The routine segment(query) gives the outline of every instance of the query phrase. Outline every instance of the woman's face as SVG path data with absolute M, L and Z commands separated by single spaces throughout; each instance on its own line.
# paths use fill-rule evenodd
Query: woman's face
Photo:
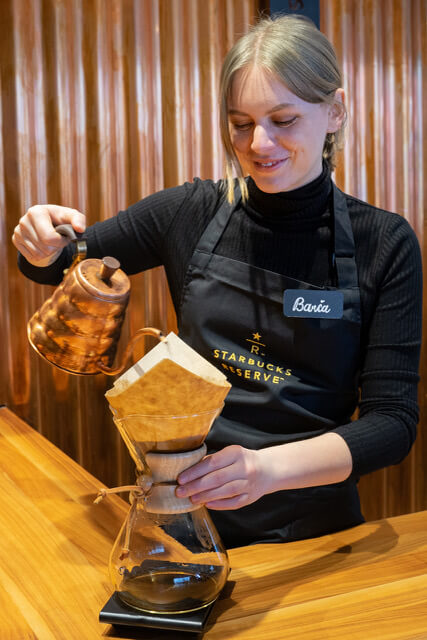
M 233 81 L 228 107 L 229 127 L 233 147 L 245 175 L 250 175 L 261 190 L 268 193 L 274 193 L 295 189 L 310 182 L 320 175 L 322 168 L 322 154 L 326 133 L 338 131 L 344 116 L 342 111 L 334 105 L 323 103 L 309 103 L 297 97 L 280 81 L 256 65 L 237 71 Z M 336 95 L 337 100 L 343 101 L 343 90 L 339 88 Z

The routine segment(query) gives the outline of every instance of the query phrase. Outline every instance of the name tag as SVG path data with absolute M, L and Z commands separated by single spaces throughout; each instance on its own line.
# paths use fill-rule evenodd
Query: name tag
M 288 289 L 284 291 L 283 313 L 286 317 L 318 318 L 337 319 L 342 318 L 343 314 L 343 293 L 339 291 L 300 290 Z

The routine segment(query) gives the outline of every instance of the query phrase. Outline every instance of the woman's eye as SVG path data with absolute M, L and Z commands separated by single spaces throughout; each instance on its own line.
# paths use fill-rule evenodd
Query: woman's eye
M 233 123 L 233 127 L 237 130 L 243 131 L 251 129 L 252 123 Z
M 282 121 L 275 121 L 275 125 L 281 127 L 286 127 L 290 126 L 296 122 L 297 118 L 296 116 L 288 120 Z
M 254 126 L 252 122 L 235 122 L 231 124 L 236 131 L 249 131 Z M 277 120 L 273 121 L 273 125 L 280 127 L 288 127 L 292 125 L 297 121 L 298 117 L 295 116 L 286 120 Z

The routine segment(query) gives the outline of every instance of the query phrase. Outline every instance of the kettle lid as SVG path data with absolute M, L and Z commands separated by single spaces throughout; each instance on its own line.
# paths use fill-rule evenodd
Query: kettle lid
M 109 302 L 121 302 L 125 300 L 129 297 L 130 289 L 130 282 L 128 276 L 121 270 L 119 261 L 112 257 L 108 256 L 101 259 L 91 258 L 83 260 L 76 265 L 75 270 L 77 280 L 88 293 L 93 296 Z

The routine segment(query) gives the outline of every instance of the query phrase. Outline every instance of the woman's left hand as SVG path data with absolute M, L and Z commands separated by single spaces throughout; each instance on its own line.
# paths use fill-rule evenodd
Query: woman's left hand
M 207 456 L 200 462 L 181 473 L 178 477 L 179 486 L 176 491 L 177 497 L 190 497 L 192 502 L 196 504 L 205 504 L 209 509 L 223 510 L 240 508 L 254 502 L 267 492 L 268 478 L 268 470 L 264 469 L 264 460 L 259 451 L 247 449 L 239 445 L 231 445 L 217 452 Z

